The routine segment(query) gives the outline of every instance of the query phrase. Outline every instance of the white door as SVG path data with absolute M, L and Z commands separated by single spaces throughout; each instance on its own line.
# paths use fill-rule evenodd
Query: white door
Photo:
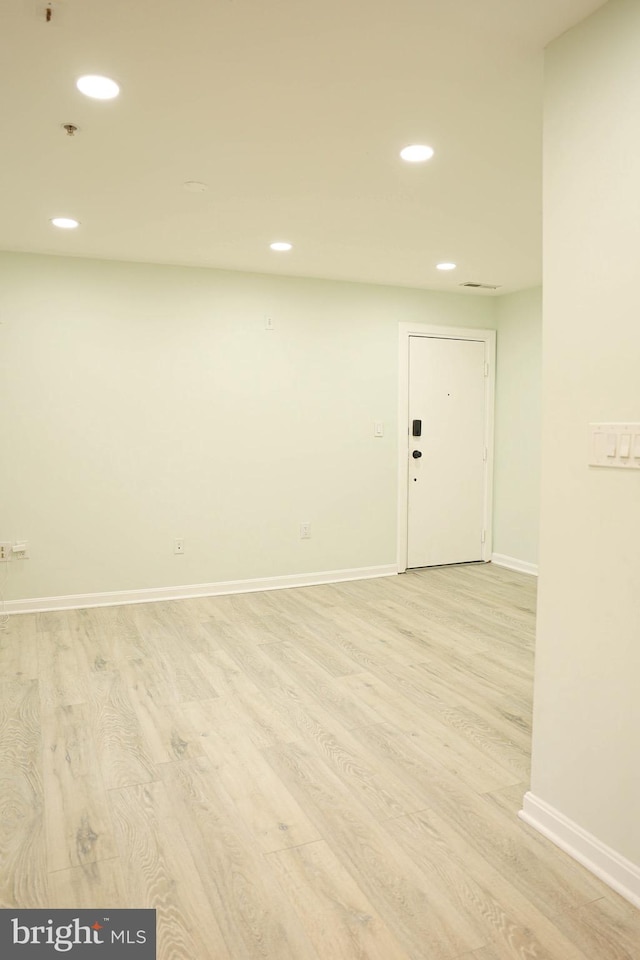
M 482 560 L 485 488 L 485 344 L 481 341 L 411 336 L 409 343 L 409 407 L 408 544 L 407 567 L 415 567 Z

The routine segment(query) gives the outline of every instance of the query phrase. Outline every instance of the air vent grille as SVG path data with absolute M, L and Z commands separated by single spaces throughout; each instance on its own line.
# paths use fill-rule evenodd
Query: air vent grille
M 499 285 L 494 285 L 482 283 L 474 282 L 465 282 L 460 284 L 460 286 L 470 288 L 484 289 L 493 290 L 499 289 Z

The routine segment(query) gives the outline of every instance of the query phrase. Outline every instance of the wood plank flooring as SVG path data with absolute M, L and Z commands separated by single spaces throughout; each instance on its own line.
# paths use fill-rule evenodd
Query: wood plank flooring
M 640 912 L 515 817 L 528 786 L 535 594 L 535 579 L 482 564 L 417 571 L 393 578 L 225 597 L 12 617 L 0 640 L 0 907 L 156 907 L 159 960 L 640 960 Z

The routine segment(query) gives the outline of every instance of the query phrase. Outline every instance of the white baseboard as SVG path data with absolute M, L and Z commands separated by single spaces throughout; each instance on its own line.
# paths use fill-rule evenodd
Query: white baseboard
M 640 907 L 640 866 L 633 863 L 609 847 L 541 799 L 529 792 L 525 795 L 519 817 L 583 865 L 617 892 L 636 906 Z
M 397 564 L 306 574 L 298 574 L 266 578 L 133 590 L 6 601 L 4 605 L 4 614 L 14 614 L 151 602 L 254 592 L 391 576 L 398 573 Z
M 538 565 L 532 563 L 514 558 L 504 555 L 493 553 L 491 556 L 491 562 L 497 565 L 502 566 L 520 572 L 538 576 Z

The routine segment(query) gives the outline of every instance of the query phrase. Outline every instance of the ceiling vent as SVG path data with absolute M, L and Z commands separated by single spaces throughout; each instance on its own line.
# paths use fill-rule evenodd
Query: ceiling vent
M 476 288 L 481 289 L 494 290 L 499 289 L 499 285 L 495 285 L 473 282 L 465 282 L 460 284 L 460 286 L 470 288 Z

